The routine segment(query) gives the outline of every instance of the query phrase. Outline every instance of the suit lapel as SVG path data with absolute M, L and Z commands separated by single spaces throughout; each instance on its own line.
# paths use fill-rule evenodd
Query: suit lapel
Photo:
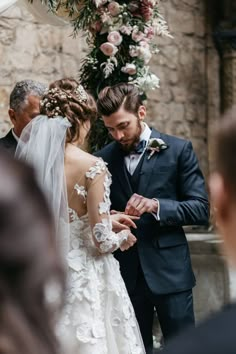
M 127 196 L 129 198 L 131 197 L 133 193 L 132 188 L 130 184 L 129 178 L 128 178 L 124 160 L 124 156 L 123 153 L 118 144 L 116 144 L 114 153 L 113 158 L 115 162 L 114 163 L 112 170 L 112 177 L 113 181 L 117 180 L 120 185 L 120 187 Z
M 150 179 L 152 175 L 152 171 L 156 162 L 156 161 L 158 158 L 159 154 L 154 154 L 149 160 L 148 158 L 150 151 L 147 151 L 147 149 L 144 153 L 144 158 L 141 169 L 140 174 L 139 186 L 138 190 L 138 194 L 143 195 L 145 195 L 146 188 L 147 188 L 150 182 Z M 152 129 L 152 132 L 150 138 L 160 138 L 160 133 L 154 129 Z

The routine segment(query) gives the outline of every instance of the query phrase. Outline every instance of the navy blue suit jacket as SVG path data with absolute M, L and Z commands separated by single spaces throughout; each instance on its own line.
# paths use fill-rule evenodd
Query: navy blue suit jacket
M 149 287 L 154 294 L 166 294 L 191 289 L 195 284 L 195 278 L 192 270 L 190 256 L 186 237 L 182 227 L 186 225 L 202 225 L 208 223 L 209 205 L 203 176 L 200 170 L 196 156 L 193 150 L 191 142 L 172 136 L 160 133 L 153 128 L 151 138 L 161 138 L 168 145 L 167 149 L 155 154 L 148 160 L 148 151 L 146 151 L 140 173 L 139 182 L 137 193 L 148 198 L 157 198 L 160 203 L 160 221 L 157 221 L 153 215 L 145 212 L 137 223 L 137 228 L 134 232 L 137 238 L 137 242 L 135 246 L 124 252 L 119 251 L 115 254 L 120 263 L 120 269 L 130 295 L 135 287 L 140 264 Z M 127 202 L 133 193 L 125 171 L 124 156 L 118 143 L 113 142 L 95 154 L 108 163 L 108 168 L 112 175 L 111 195 L 112 209 L 124 212 Z

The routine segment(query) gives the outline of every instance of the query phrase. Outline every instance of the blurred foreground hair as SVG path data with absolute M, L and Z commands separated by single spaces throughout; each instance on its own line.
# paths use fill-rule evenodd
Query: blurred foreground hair
M 13 159 L 0 153 L 0 324 L 0 354 L 56 354 L 60 352 L 54 332 L 54 328 L 57 313 L 60 308 L 64 291 L 64 270 L 57 250 L 52 216 L 43 194 L 38 186 L 33 170 L 22 162 Z M 50 301 L 48 294 L 50 288 L 58 288 L 57 301 Z
M 222 175 L 226 183 L 227 187 L 230 191 L 232 193 L 232 197 L 236 199 L 236 144 L 236 105 L 226 113 L 218 123 L 215 132 L 215 141 L 216 145 L 215 150 L 215 167 L 218 172 Z

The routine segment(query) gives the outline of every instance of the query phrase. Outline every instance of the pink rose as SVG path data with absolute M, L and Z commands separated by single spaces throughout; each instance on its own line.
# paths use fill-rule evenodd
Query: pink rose
M 107 38 L 108 42 L 112 43 L 113 45 L 118 46 L 120 45 L 122 41 L 122 37 L 118 31 L 113 31 L 109 33 Z
M 144 31 L 145 34 L 148 39 L 152 39 L 154 36 L 154 31 L 153 27 L 146 27 Z
M 132 33 L 132 39 L 136 42 L 137 42 L 141 41 L 144 37 L 145 36 L 143 32 L 139 31 L 138 27 L 135 26 L 135 27 Z
M 137 71 L 136 68 L 135 64 L 130 63 L 126 63 L 126 65 L 125 66 L 121 68 L 121 71 L 127 74 L 132 75 L 136 74 Z
M 116 16 L 120 13 L 120 7 L 119 3 L 118 3 L 114 1 L 113 1 L 109 3 L 107 9 L 108 7 L 108 10 L 111 16 L 115 17 Z
M 102 51 L 104 55 L 109 56 L 113 56 L 117 53 L 118 49 L 116 46 L 109 42 L 107 42 L 103 43 L 100 47 L 101 52 Z

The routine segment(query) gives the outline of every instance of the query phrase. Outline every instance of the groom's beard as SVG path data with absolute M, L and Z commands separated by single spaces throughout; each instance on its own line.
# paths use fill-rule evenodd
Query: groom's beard
M 132 139 L 130 139 L 130 142 L 126 144 L 121 142 L 125 141 L 125 139 L 122 139 L 119 141 L 118 142 L 121 147 L 121 149 L 126 153 L 124 154 L 129 154 L 130 152 L 134 150 L 134 149 L 137 145 L 139 143 L 140 137 L 142 131 L 142 127 L 141 123 L 139 119 L 137 119 L 137 124 L 136 131 Z

